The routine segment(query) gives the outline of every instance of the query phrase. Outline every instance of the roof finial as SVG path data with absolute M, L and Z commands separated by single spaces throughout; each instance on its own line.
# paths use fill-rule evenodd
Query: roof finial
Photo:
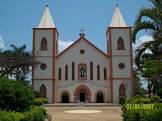
M 46 7 L 48 7 L 48 4 L 46 4 Z
M 84 30 L 85 31 L 82 27 L 80 30 L 80 31 L 79 35 L 83 37 L 85 36 Z
M 118 0 L 116 0 L 116 7 L 119 7 L 119 3 Z

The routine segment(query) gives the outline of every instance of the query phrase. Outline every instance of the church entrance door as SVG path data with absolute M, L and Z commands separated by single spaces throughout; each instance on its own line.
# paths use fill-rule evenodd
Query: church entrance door
M 80 92 L 80 102 L 85 102 L 85 93 L 84 92 Z
M 104 102 L 104 98 L 102 93 L 100 92 L 98 93 L 96 99 L 97 97 L 97 103 L 103 103 Z
M 62 103 L 69 103 L 69 97 L 68 93 L 63 93 L 62 96 Z
M 74 92 L 74 102 L 79 103 L 77 102 L 82 102 L 87 103 L 91 102 L 91 93 L 90 89 L 86 86 L 82 84 L 83 85 L 81 85 L 77 87 L 76 88 Z

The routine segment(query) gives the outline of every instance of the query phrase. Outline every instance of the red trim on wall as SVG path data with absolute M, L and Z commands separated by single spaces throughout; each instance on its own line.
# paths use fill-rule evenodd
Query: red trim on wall
M 56 97 L 55 93 L 56 95 L 56 77 L 55 73 L 56 69 L 56 57 L 57 49 L 56 51 L 57 47 L 56 43 L 59 43 L 55 41 L 59 41 L 55 39 L 58 39 L 55 37 L 59 35 L 56 35 L 57 31 L 56 29 L 53 29 L 53 72 L 52 70 L 53 75 L 52 86 L 52 102 L 55 103 L 56 103 L 56 99 L 57 101 Z
M 49 78 L 37 78 L 33 80 L 52 80 L 52 77 L 51 79 Z
M 131 29 L 133 27 L 108 27 L 107 32 L 106 30 L 106 35 L 107 35 L 110 29 Z
M 112 35 L 111 31 L 112 32 L 110 27 L 108 33 L 109 31 L 109 41 L 108 45 L 109 47 L 110 61 L 110 100 L 112 104 L 113 100 L 113 82 L 112 77 L 113 73 L 112 64 L 112 40 L 111 33 Z
M 111 78 L 114 80 L 132 80 L 132 78 Z
M 33 63 L 35 61 L 34 57 L 35 59 L 35 30 L 33 28 L 33 37 L 32 44 L 33 42 L 32 47 L 32 61 Z M 34 90 L 34 64 L 32 63 L 32 87 Z
M 130 56 L 131 68 L 131 76 L 132 80 L 131 78 L 132 90 L 132 97 L 135 93 L 135 87 L 134 83 L 135 85 L 133 78 L 133 58 L 132 45 L 132 39 L 131 28 L 129 29 L 130 41 L 130 50 L 131 48 L 130 52 Z
M 56 28 L 32 28 L 35 30 L 55 30 L 57 33 L 58 36 L 59 34 Z

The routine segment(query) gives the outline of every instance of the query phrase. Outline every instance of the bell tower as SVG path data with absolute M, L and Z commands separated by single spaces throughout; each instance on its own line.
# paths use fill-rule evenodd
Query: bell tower
M 55 83 L 56 79 L 55 76 L 56 56 L 58 53 L 58 33 L 55 25 L 52 19 L 52 18 L 48 4 L 45 9 L 44 13 L 42 17 L 39 25 L 37 28 L 33 28 L 33 61 L 37 60 L 38 62 L 39 60 L 39 65 L 33 66 L 32 75 L 32 85 L 34 90 L 40 92 L 40 96 L 42 97 L 46 97 L 48 99 L 49 103 L 54 103 L 55 101 Z
M 131 27 L 128 27 L 121 13 L 119 6 L 117 5 L 115 9 L 115 10 L 110 26 L 109 26 L 106 34 L 108 43 L 107 46 L 108 50 L 107 50 L 110 57 L 110 63 L 109 61 L 110 67 L 110 88 L 109 90 L 110 94 L 111 102 L 116 103 L 120 102 L 119 101 L 119 98 L 123 96 L 128 97 L 130 97 L 132 94 L 132 80 L 133 82 L 132 67 L 133 63 L 132 62 L 132 50 L 131 31 Z M 123 88 L 120 88 L 121 84 Z

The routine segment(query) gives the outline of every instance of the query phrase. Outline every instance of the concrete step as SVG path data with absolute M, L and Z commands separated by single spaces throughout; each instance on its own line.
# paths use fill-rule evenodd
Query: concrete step
M 42 106 L 47 107 L 115 107 L 118 106 L 116 107 L 120 106 L 120 104 L 112 103 L 56 103 L 52 104 L 45 104 Z

